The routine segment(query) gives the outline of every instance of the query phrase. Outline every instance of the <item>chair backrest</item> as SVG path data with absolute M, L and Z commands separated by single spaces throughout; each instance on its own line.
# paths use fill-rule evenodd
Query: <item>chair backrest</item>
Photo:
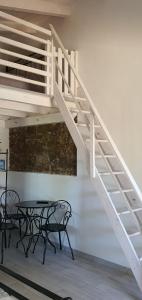
M 47 223 L 51 223 L 62 224 L 66 226 L 67 226 L 69 220 L 72 215 L 72 211 L 71 206 L 68 201 L 63 200 L 60 200 L 53 202 L 51 206 L 48 208 L 47 215 Z
M 20 202 L 20 198 L 18 194 L 15 190 L 9 189 L 5 191 L 1 194 L 0 200 L 0 204 L 4 211 L 5 212 L 8 214 L 12 214 L 17 212 L 17 208 L 16 208 L 15 204 Z

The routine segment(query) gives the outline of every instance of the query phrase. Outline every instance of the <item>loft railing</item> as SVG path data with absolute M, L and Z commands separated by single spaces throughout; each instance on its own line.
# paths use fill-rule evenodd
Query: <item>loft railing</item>
M 55 56 L 63 72 L 65 73 L 66 79 L 70 87 L 73 88 L 74 84 L 74 79 L 71 75 L 70 67 L 65 61 L 60 48 L 56 48 L 55 45 L 53 47 L 53 39 L 51 34 L 51 30 L 46 29 L 0 11 L 0 16 L 3 20 L 0 26 L 0 83 L 38 92 L 44 93 L 50 96 L 53 96 L 53 75 L 54 77 L 53 62 Z M 75 68 L 76 67 L 77 59 L 77 53 L 74 51 L 70 51 L 66 50 Z M 60 76 L 57 72 L 55 75 L 57 81 L 60 85 L 63 92 L 68 93 L 68 90 L 65 88 L 63 80 L 62 82 Z M 11 21 L 10 26 L 6 25 L 5 21 Z M 10 33 L 7 38 L 5 35 L 6 32 Z
M 74 94 L 77 94 L 77 90 L 75 84 L 75 79 L 71 74 L 71 69 L 66 61 L 63 56 L 60 48 L 56 48 L 54 45 L 54 57 L 60 66 L 60 67 L 62 71 L 65 75 L 66 81 L 67 81 L 69 86 L 74 92 Z M 35 53 L 31 53 L 31 61 L 27 61 L 26 58 L 20 58 L 16 60 L 16 63 L 20 64 L 22 67 L 22 65 L 34 68 L 38 70 L 42 70 L 44 69 L 43 65 L 39 65 L 36 60 L 42 59 L 40 60 L 45 59 L 40 55 Z M 6 67 L 5 73 L 13 75 L 15 76 L 22 77 L 24 74 L 24 78 L 29 79 L 35 80 L 35 75 L 30 73 L 30 72 L 23 71 L 23 69 L 17 69 L 13 67 Z M 56 80 L 60 87 L 61 91 L 67 95 L 69 95 L 69 91 L 64 83 L 64 82 L 59 72 L 56 70 L 52 70 L 51 73 L 53 77 L 54 71 L 55 71 L 55 76 Z M 72 51 L 66 50 L 67 53 L 75 68 L 77 67 L 77 59 L 78 55 L 77 51 Z M 47 94 L 52 96 L 54 94 L 50 87 L 48 92 L 47 90 Z M 43 92 L 45 91 L 45 88 L 38 87 L 38 91 Z M 53 90 L 53 85 L 50 85 L 50 82 L 47 82 L 47 86 L 51 86 Z M 41 80 L 41 76 L 39 74 L 39 80 Z M 51 82 L 54 80 L 51 76 Z M 33 90 L 35 91 L 36 89 L 34 86 Z M 50 41 L 48 41 L 48 42 L 50 46 Z
M 0 40 L 0 67 L 1 65 L 0 73 L 0 77 L 5 78 L 9 83 L 11 79 L 13 81 L 23 83 L 23 88 L 28 85 L 43 87 L 46 91 L 48 95 L 52 88 L 53 82 L 51 79 L 50 64 L 52 64 L 52 42 L 49 49 L 49 41 L 53 39 L 51 39 L 51 31 L 38 26 L 26 21 L 10 15 L 0 11 L 0 16 L 3 21 L 0 25 L 1 30 L 0 35 L 1 35 Z M 6 72 L 10 68 L 21 71 L 22 76 L 20 76 Z M 25 61 L 31 63 L 35 63 L 38 65 L 30 67 L 28 64 L 24 64 Z M 5 36 L 5 31 L 11 33 L 10 38 Z M 35 58 L 30 54 L 38 54 L 40 58 Z M 5 25 L 5 21 L 11 21 L 10 26 Z M 23 64 L 20 64 L 16 61 L 19 59 L 23 60 Z M 32 76 L 25 76 L 25 73 Z

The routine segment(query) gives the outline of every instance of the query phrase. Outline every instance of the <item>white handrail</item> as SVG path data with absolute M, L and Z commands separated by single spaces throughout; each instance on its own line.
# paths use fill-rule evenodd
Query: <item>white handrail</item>
M 30 63 L 36 63 L 40 65 L 46 65 L 46 62 L 36 58 L 34 58 L 30 56 L 28 56 L 21 54 L 8 50 L 1 48 L 0 49 L 0 53 L 15 57 L 18 59 L 20 59 L 28 61 Z M 48 55 L 50 55 L 49 53 Z
M 15 69 L 21 70 L 22 71 L 26 71 L 30 73 L 32 73 L 43 76 L 47 76 L 47 71 L 45 71 L 31 67 L 18 64 L 19 63 L 11 62 L 6 60 L 0 59 L 0 65 L 8 67 Z
M 127 166 L 118 149 L 108 131 L 96 108 L 87 90 L 80 77 L 78 73 L 74 67 L 64 47 L 62 42 L 54 28 L 53 25 L 49 24 L 52 34 L 53 37 L 59 45 L 75 77 L 79 85 L 82 89 L 84 93 L 85 97 L 88 101 L 90 105 L 91 111 L 92 109 L 92 114 L 94 114 L 97 118 L 103 128 L 105 133 L 113 148 L 125 171 L 127 175 L 128 175 L 132 185 L 134 188 L 141 202 L 142 202 L 142 194 L 132 175 Z
M 7 45 L 13 46 L 26 50 L 45 56 L 47 55 L 47 51 L 41 49 L 34 46 L 28 45 L 24 43 L 18 42 L 20 41 L 16 41 L 12 39 L 11 39 L 1 36 L 0 39 L 0 41 L 4 43 L 5 44 L 9 44 Z
M 12 75 L 8 73 L 0 72 L 0 77 L 6 78 L 18 81 L 32 84 L 38 86 L 46 87 L 46 83 L 42 82 L 36 80 L 28 79 L 27 78 L 15 75 Z
M 17 23 L 19 23 L 27 27 L 29 27 L 35 30 L 45 34 L 46 35 L 51 36 L 51 31 L 49 30 L 34 24 L 28 21 L 26 21 L 20 18 L 18 18 L 14 16 L 8 14 L 4 12 L 0 11 L 0 17 L 1 17 L 5 19 L 9 19 L 7 20 L 13 21 Z
M 20 30 L 18 30 L 16 29 L 3 24 L 0 24 L 0 29 L 3 29 L 10 32 L 14 33 L 18 35 L 23 36 L 29 39 L 35 40 L 36 41 L 44 44 L 48 41 L 45 39 L 43 39 L 31 34 L 24 32 Z

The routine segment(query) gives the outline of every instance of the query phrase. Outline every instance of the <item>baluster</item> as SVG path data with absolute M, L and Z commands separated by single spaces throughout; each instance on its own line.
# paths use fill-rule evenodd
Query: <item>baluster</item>
M 78 74 L 78 51 L 74 51 L 75 61 L 75 62 L 74 66 Z M 79 95 L 78 94 L 78 85 L 79 87 L 78 82 L 75 76 L 74 75 L 75 87 L 74 86 L 75 96 Z
M 90 174 L 91 178 L 94 178 L 95 176 L 95 127 L 94 116 L 92 112 L 90 115 Z
M 72 68 L 70 71 L 70 87 L 73 94 L 74 96 L 75 94 L 75 79 L 73 71 L 72 73 Z M 74 67 L 75 63 L 74 51 L 71 51 L 70 58 L 71 62 Z
M 58 48 L 58 65 L 61 70 L 62 70 L 62 52 L 61 48 Z M 62 92 L 62 77 L 59 71 L 58 74 L 58 86 L 61 92 Z
M 50 40 L 47 40 L 47 43 L 45 47 L 46 47 L 46 52 L 47 54 L 45 58 L 46 62 L 47 63 L 45 68 L 46 70 L 46 75 L 45 79 L 46 85 L 45 90 L 45 94 L 49 95 L 50 93 L 50 69 L 49 71 L 50 65 L 50 55 L 49 57 L 51 42 L 50 44 Z
M 53 37 L 51 40 L 51 94 L 53 97 L 54 93 L 54 86 L 55 72 L 55 66 L 54 62 L 55 56 L 55 51 Z
M 69 84 L 69 66 L 67 61 L 65 57 L 64 58 L 64 72 L 65 78 L 68 84 Z M 64 91 L 65 95 L 68 95 L 69 93 L 68 88 L 66 84 L 64 84 Z M 68 50 L 66 50 L 66 51 L 68 55 Z

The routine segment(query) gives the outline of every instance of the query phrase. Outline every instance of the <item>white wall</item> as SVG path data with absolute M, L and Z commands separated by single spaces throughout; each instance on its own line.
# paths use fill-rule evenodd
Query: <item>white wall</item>
M 9 172 L 9 186 L 17 190 L 20 195 L 22 200 L 53 200 L 64 199 L 70 202 L 73 210 L 72 219 L 70 223 L 69 231 L 73 248 L 89 254 L 93 255 L 115 262 L 119 264 L 126 265 L 127 263 L 123 254 L 113 233 L 106 215 L 101 205 L 100 200 L 95 192 L 96 188 L 92 186 L 87 174 L 85 161 L 78 154 L 78 176 L 70 176 L 56 175 L 32 173 L 16 172 Z M 56 122 L 56 119 L 52 120 Z M 64 241 L 66 243 L 65 238 Z

